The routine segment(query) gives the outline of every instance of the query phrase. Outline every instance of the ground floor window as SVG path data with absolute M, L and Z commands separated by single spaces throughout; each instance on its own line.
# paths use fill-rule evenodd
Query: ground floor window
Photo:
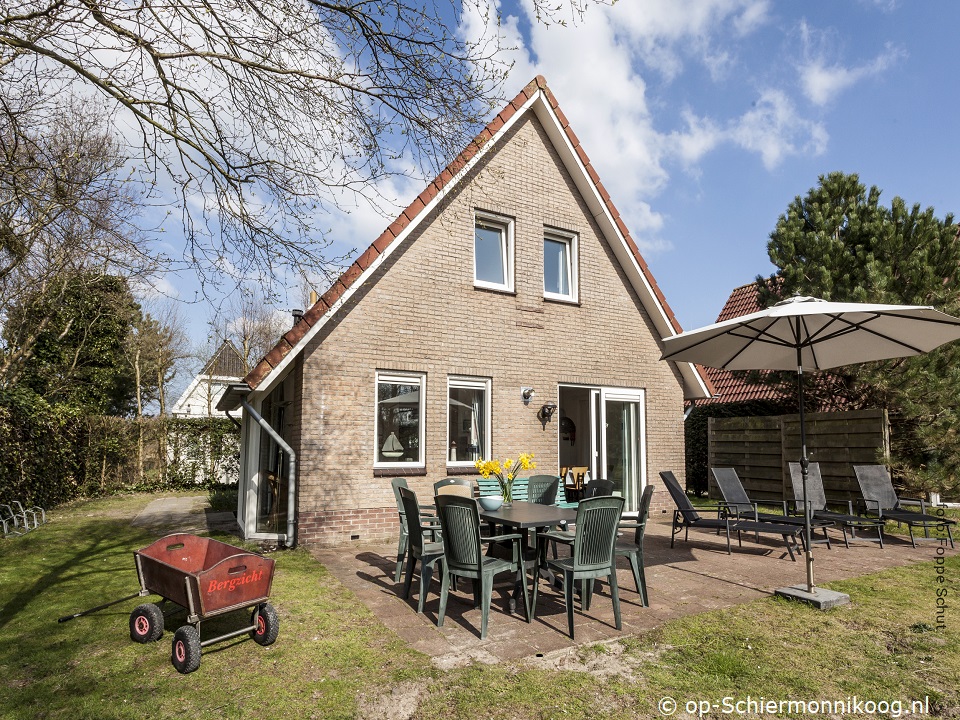
M 425 376 L 417 374 L 377 373 L 377 390 L 375 446 L 376 451 L 375 466 L 382 467 L 408 466 L 413 465 L 424 466 L 423 452 Z
M 476 460 L 489 455 L 490 381 L 486 379 L 456 378 L 448 378 L 448 412 L 447 457 L 448 465 L 472 466 Z

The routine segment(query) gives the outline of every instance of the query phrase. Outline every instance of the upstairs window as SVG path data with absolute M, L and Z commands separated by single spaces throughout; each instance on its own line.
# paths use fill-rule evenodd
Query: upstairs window
M 544 269 L 544 298 L 567 301 L 577 301 L 576 275 L 575 271 L 577 250 L 576 236 L 554 232 L 544 234 L 543 247 Z
M 513 291 L 513 224 L 510 220 L 492 215 L 478 213 L 475 218 L 474 277 L 475 286 L 498 290 Z

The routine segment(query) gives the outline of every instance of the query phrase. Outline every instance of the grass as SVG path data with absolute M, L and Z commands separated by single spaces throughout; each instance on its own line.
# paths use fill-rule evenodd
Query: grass
M 25 536 L 0 543 L 0 718 L 124 719 L 129 718 L 486 718 L 519 719 L 655 717 L 659 698 L 669 695 L 682 703 L 726 697 L 914 699 L 929 697 L 932 715 L 960 717 L 960 622 L 955 599 L 960 592 L 960 557 L 914 565 L 828 585 L 851 594 L 855 603 L 827 613 L 775 598 L 673 621 L 644 636 L 624 638 L 616 644 L 582 646 L 574 670 L 541 670 L 529 663 L 474 664 L 447 672 L 436 669 L 426 657 L 410 649 L 304 550 L 279 553 L 272 597 L 282 624 L 278 643 L 264 649 L 244 637 L 205 648 L 200 670 L 187 676 L 176 674 L 169 661 L 171 632 L 156 644 L 140 645 L 129 641 L 128 618 L 138 598 L 60 625 L 58 617 L 136 592 L 138 587 L 132 552 L 156 539 L 128 524 L 153 496 L 139 495 L 78 503 L 53 511 L 51 523 Z M 246 617 L 218 617 L 203 624 L 205 637 L 246 621 Z M 937 591 L 945 592 L 948 607 L 938 628 L 936 610 Z M 712 717 L 731 717 L 717 710 Z

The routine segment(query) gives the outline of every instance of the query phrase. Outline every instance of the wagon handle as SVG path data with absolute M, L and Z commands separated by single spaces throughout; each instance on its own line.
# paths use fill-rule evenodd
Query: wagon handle
M 123 602 L 125 602 L 142 595 L 144 593 L 138 592 L 129 596 L 76 613 L 58 618 L 58 623 L 63 623 L 101 610 Z

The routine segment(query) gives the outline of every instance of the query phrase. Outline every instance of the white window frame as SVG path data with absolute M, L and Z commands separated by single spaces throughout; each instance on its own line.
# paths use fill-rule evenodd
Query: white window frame
M 475 223 L 473 275 L 475 287 L 507 292 L 513 292 L 514 288 L 514 221 L 509 218 L 481 211 L 475 211 Z M 501 260 L 503 264 L 505 282 L 502 284 L 481 280 L 477 276 L 476 239 L 476 229 L 478 225 L 501 231 Z
M 374 468 L 425 468 L 426 444 L 425 428 L 426 424 L 425 410 L 426 406 L 426 373 L 412 373 L 377 371 L 375 376 L 374 391 L 374 409 L 373 428 L 374 444 L 373 448 Z M 385 439 L 379 437 L 379 395 L 378 388 L 381 383 L 386 383 L 410 385 L 419 385 L 420 396 L 418 409 L 419 425 L 418 429 L 419 459 L 415 462 L 387 462 L 379 460 L 381 447 Z
M 544 253 L 544 298 L 564 302 L 578 302 L 578 234 L 570 233 L 553 229 L 545 229 L 543 235 L 544 251 L 547 240 L 567 244 L 567 274 L 569 293 L 563 294 L 551 292 L 546 289 L 546 271 L 545 267 L 546 257 Z
M 484 413 L 483 440 L 480 451 L 482 459 L 487 459 L 491 458 L 491 434 L 492 424 L 491 420 L 492 404 L 491 380 L 482 378 L 459 376 L 449 376 L 447 386 L 446 449 L 447 467 L 474 467 L 474 461 L 470 460 L 464 461 L 450 461 L 449 456 L 451 439 L 450 434 L 450 390 L 454 388 L 478 389 L 484 392 Z

